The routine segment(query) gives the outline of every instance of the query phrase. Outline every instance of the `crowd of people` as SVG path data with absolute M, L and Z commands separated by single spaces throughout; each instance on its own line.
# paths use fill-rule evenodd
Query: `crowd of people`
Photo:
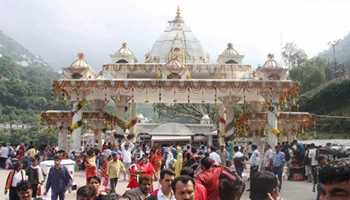
M 350 164 L 349 159 L 341 159 L 331 160 L 318 149 L 315 144 L 305 145 L 295 140 L 291 143 L 284 142 L 273 147 L 268 144 L 260 146 L 251 142 L 241 145 L 226 144 L 217 149 L 215 147 L 183 145 L 156 145 L 135 144 L 126 138 L 118 144 L 105 143 L 100 150 L 94 147 L 87 147 L 85 151 L 78 153 L 73 152 L 69 154 L 53 146 L 44 146 L 36 148 L 32 145 L 21 144 L 16 147 L 9 145 L 1 145 L 0 149 L 1 167 L 10 169 L 5 186 L 5 194 L 8 194 L 9 200 L 22 200 L 39 199 L 51 191 L 50 200 L 65 199 L 66 190 L 72 190 L 73 176 L 61 162 L 64 159 L 71 159 L 75 161 L 78 169 L 85 171 L 86 184 L 77 190 L 76 199 L 81 200 L 101 200 L 106 199 L 151 200 L 156 199 L 179 200 L 220 200 L 229 199 L 236 200 L 241 198 L 244 191 L 249 191 L 249 198 L 253 200 L 274 200 L 281 199 L 280 192 L 283 180 L 287 179 L 298 180 L 306 179 L 314 182 L 315 199 L 350 199 Z M 46 174 L 38 164 L 44 160 L 54 160 L 54 165 Z M 121 179 L 128 182 L 126 191 L 117 194 Z M 153 184 L 156 180 L 160 184 Z

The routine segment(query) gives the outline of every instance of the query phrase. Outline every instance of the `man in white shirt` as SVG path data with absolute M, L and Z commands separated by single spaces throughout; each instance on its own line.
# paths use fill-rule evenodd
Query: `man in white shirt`
M 160 188 L 160 189 L 154 191 L 146 200 L 176 200 L 173 192 L 171 186 L 172 183 L 175 178 L 175 173 L 169 169 L 165 169 L 160 172 L 160 178 L 159 182 L 161 187 Z
M 215 148 L 213 147 L 211 147 L 211 153 L 209 154 L 209 158 L 213 160 L 214 161 L 216 165 L 220 165 L 221 163 L 221 159 L 219 154 L 217 153 Z
M 318 157 L 317 152 L 317 148 L 316 148 L 314 143 L 313 142 L 310 146 L 310 149 L 308 151 L 308 157 L 310 161 L 311 168 L 312 180 L 314 184 L 315 185 L 317 181 L 316 179 L 317 179 L 316 167 L 318 166 L 318 162 L 317 157 Z
M 235 168 L 236 171 L 239 176 L 242 177 L 242 174 L 244 170 L 245 166 L 245 161 L 244 154 L 241 152 L 240 151 L 238 146 L 236 146 L 232 149 L 234 150 L 233 160 Z
M 250 159 L 251 168 L 255 168 L 255 171 L 257 171 L 260 164 L 260 153 L 257 147 L 257 145 L 253 144 L 252 147 L 252 151 L 253 151 L 251 156 Z
M 262 168 L 263 170 L 272 171 L 272 160 L 274 153 L 270 145 L 268 144 L 266 144 L 265 149 L 265 151 L 262 164 Z
M 131 166 L 132 160 L 132 151 L 134 147 L 134 144 L 128 141 L 126 141 L 122 143 L 121 146 L 123 161 L 125 169 L 127 169 Z M 124 172 L 124 180 L 126 180 L 126 175 L 128 170 L 125 171 L 127 172 Z
M 0 150 L 0 167 L 5 169 L 6 165 L 6 160 L 8 159 L 9 153 L 9 147 L 4 145 L 1 145 Z

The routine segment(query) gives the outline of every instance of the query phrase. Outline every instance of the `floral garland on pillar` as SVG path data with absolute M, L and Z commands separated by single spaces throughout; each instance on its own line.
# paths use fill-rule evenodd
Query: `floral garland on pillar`
M 72 121 L 71 125 L 68 128 L 68 130 L 72 133 L 73 133 L 78 130 L 78 129 L 82 127 L 83 123 L 82 116 L 83 114 L 82 109 L 87 105 L 87 101 L 85 100 L 80 100 L 76 106 L 74 106 Z

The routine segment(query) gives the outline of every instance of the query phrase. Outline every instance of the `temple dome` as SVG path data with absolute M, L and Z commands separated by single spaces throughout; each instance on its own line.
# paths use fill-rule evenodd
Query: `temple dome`
M 68 79 L 93 79 L 97 77 L 95 72 L 92 70 L 91 66 L 87 63 L 85 59 L 85 55 L 83 53 L 79 53 L 76 60 L 68 67 L 66 68 L 64 68 L 63 73 L 64 77 Z
M 177 123 L 164 123 L 166 124 L 161 124 L 161 125 L 155 128 L 151 131 L 150 130 L 150 135 L 169 135 L 173 136 L 176 135 L 194 135 L 194 134 L 188 127 L 183 124 Z
M 239 54 L 233 47 L 232 43 L 228 43 L 227 47 L 219 56 L 217 62 L 221 64 L 241 64 L 241 62 L 244 56 Z
M 274 59 L 274 55 L 272 54 L 268 54 L 267 58 L 268 56 L 267 62 L 266 60 L 263 66 L 265 68 L 281 68 L 280 64 Z
M 184 59 L 183 59 L 185 63 L 208 63 L 209 57 L 205 52 L 202 47 L 199 40 L 196 38 L 189 27 L 185 25 L 184 21 L 181 15 L 180 10 L 178 7 L 175 19 L 171 21 L 169 21 L 169 25 L 163 33 L 154 44 L 150 52 L 145 55 L 145 63 L 168 63 L 171 52 L 176 49 L 180 49 L 184 54 Z
M 118 51 L 111 55 L 112 61 L 114 63 L 136 63 L 137 61 L 137 60 L 134 54 L 128 47 L 127 43 L 125 42 L 121 44 L 123 45 L 122 46 Z
M 77 57 L 74 61 L 70 66 L 70 68 L 90 68 L 90 65 L 88 65 L 85 59 L 85 55 L 82 53 L 78 53 Z

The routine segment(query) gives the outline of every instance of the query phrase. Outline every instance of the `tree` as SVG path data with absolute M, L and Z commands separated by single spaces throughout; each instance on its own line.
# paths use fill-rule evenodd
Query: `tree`
M 306 61 L 301 65 L 299 67 L 295 67 L 290 70 L 289 75 L 292 80 L 297 81 L 300 83 L 301 87 L 301 93 L 303 93 L 310 90 L 315 88 L 326 82 L 326 72 L 327 64 L 325 60 L 323 59 L 318 58 L 314 58 Z
M 204 114 L 208 114 L 213 121 L 217 118 L 217 110 L 215 106 L 214 105 L 204 104 L 175 104 L 171 105 L 161 104 L 155 104 L 153 105 L 155 113 L 158 113 L 159 119 L 162 121 L 174 121 L 184 123 L 189 123 L 187 122 L 194 123 L 199 123 Z
M 290 69 L 301 66 L 307 59 L 307 55 L 304 50 L 301 49 L 297 47 L 297 45 L 292 42 L 288 43 L 286 43 L 282 51 L 282 56 L 284 61 L 289 68 Z

